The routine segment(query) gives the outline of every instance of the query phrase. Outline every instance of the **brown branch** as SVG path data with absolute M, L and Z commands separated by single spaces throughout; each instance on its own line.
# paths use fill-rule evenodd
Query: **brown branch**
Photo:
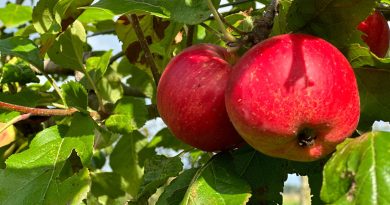
M 139 23 L 138 16 L 135 14 L 131 14 L 129 18 L 130 21 L 134 29 L 141 46 L 141 47 L 144 52 L 144 53 L 146 60 L 150 67 L 156 86 L 157 85 L 159 81 L 160 75 L 158 72 L 158 70 L 152 54 L 149 48 L 143 32 L 141 28 Z
M 31 115 L 32 116 L 69 116 L 78 111 L 76 108 L 62 109 L 48 109 L 38 108 L 34 108 L 23 106 L 13 104 L 2 102 L 0 100 L 0 108 L 3 109 L 7 110 L 16 111 L 23 113 L 27 113 Z
M 262 18 L 255 20 L 254 24 L 254 28 L 250 37 L 252 39 L 253 43 L 257 43 L 262 41 L 268 38 L 268 37 L 271 32 L 274 18 L 277 13 L 278 0 L 272 0 L 270 4 L 263 15 Z

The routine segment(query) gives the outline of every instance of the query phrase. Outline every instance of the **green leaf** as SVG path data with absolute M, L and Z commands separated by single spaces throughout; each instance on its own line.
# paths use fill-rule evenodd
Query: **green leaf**
M 61 0 L 59 1 L 58 1 L 54 8 L 54 11 L 57 15 L 57 12 L 63 21 L 62 22 L 70 20 L 70 19 L 75 20 L 83 11 L 84 10 L 79 7 L 88 6 L 94 1 L 92 0 Z
M 30 39 L 23 37 L 12 37 L 4 39 L 0 39 L 0 53 L 3 54 L 16 56 L 21 58 L 27 61 L 38 68 L 39 69 L 43 69 L 43 62 L 39 54 L 39 50 L 35 44 Z
M 162 1 L 158 0 L 141 0 L 143 1 L 131 0 L 124 1 L 122 0 L 101 0 L 89 7 L 85 7 L 88 9 L 102 9 L 106 11 L 117 15 L 122 14 L 129 12 L 137 12 L 141 11 L 143 12 L 147 12 L 153 15 L 161 17 L 166 18 L 170 15 L 169 14 L 162 6 Z
M 174 0 L 172 1 L 164 1 L 166 4 L 167 9 L 169 10 L 171 14 L 170 19 L 177 22 L 186 24 L 193 25 L 200 23 L 206 20 L 211 14 L 211 12 L 207 4 L 207 0 L 185 0 L 187 1 L 179 0 Z M 213 0 L 214 5 L 219 5 L 220 1 L 218 0 Z
M 346 55 L 353 68 L 358 68 L 366 66 L 370 66 L 371 67 L 389 69 L 390 67 L 390 58 L 380 58 L 371 52 L 370 52 L 369 48 L 361 46 L 362 45 L 356 44 L 351 44 L 346 53 Z
M 119 40 L 123 42 L 122 48 L 123 52 L 127 50 L 129 46 L 133 45 L 135 47 L 129 51 L 135 60 L 138 60 L 141 50 L 140 46 L 135 46 L 135 45 L 139 44 L 137 36 L 132 25 L 129 21 L 127 17 L 127 16 L 124 15 L 119 18 L 116 23 L 115 27 L 115 31 L 117 35 Z M 139 23 L 142 31 L 143 32 L 145 37 L 149 36 L 155 39 L 156 39 L 155 30 L 154 32 L 153 25 L 153 19 L 154 17 L 150 15 L 146 15 L 139 19 Z
M 61 30 L 61 17 L 53 11 L 54 7 L 58 1 L 59 0 L 39 0 L 37 4 L 33 9 L 32 18 L 33 24 L 37 32 L 41 34 L 48 33 L 54 34 L 60 32 Z
M 30 107 L 36 107 L 38 104 L 41 97 L 40 96 L 38 92 L 27 89 L 23 89 L 23 90 L 19 92 L 14 94 L 8 93 L 0 93 L 0 101 L 1 101 L 13 104 L 25 106 Z
M 83 48 L 86 41 L 86 34 L 83 26 L 80 22 L 76 21 L 64 32 L 60 35 L 54 43 L 52 47 L 49 48 L 48 54 L 51 60 L 57 64 L 63 66 L 63 67 L 80 71 L 83 71 Z
M 164 63 L 163 67 L 165 67 L 168 62 L 172 57 L 173 43 L 177 35 L 183 27 L 183 23 L 170 22 L 168 26 L 164 31 L 164 36 L 161 40 L 154 43 L 149 46 L 152 53 L 156 53 L 164 57 L 163 58 Z
M 192 181 L 181 204 L 183 205 L 188 204 L 221 204 L 232 205 L 245 204 L 248 202 L 251 195 L 250 187 L 246 181 L 240 178 L 231 166 L 232 158 L 226 154 L 218 154 L 211 159 L 208 163 L 201 168 L 199 170 Z
M 58 177 L 62 170 L 66 161 L 74 149 L 80 158 L 83 165 L 88 165 L 92 154 L 94 121 L 87 116 L 76 114 L 73 118 L 69 129 L 64 136 L 60 136 L 61 132 L 56 132 L 54 129 L 44 134 L 38 135 L 35 143 L 31 143 L 30 148 L 20 153 L 14 154 L 7 159 L 6 164 L 6 169 L 0 171 L 0 183 L 8 186 L 0 186 L 0 201 L 4 204 L 66 204 L 74 201 L 78 204 L 86 197 L 86 193 L 89 189 L 89 174 L 87 170 L 81 170 L 78 174 L 72 175 L 63 181 Z M 41 138 L 50 138 L 50 140 L 44 140 Z M 19 197 L 13 197 L 16 192 Z M 58 134 L 54 137 L 49 135 L 53 134 Z
M 188 188 L 191 182 L 198 170 L 196 169 L 189 169 L 191 170 L 186 170 L 183 172 L 173 180 L 172 181 L 169 185 L 164 188 L 164 191 L 159 198 L 156 204 L 157 205 L 173 205 L 180 204 L 180 203 L 183 199 Z
M 299 32 L 306 32 L 323 38 L 340 48 L 348 45 L 351 43 L 363 43 L 360 37 L 362 33 L 356 29 L 357 25 L 366 18 L 376 5 L 377 2 L 372 0 L 351 1 L 339 0 L 301 0 L 299 1 L 292 1 L 285 18 L 287 21 L 285 25 L 287 27 L 286 31 Z
M 39 80 L 31 69 L 29 64 L 17 58 L 13 58 L 7 62 L 1 69 L 1 74 L 0 83 L 4 84 L 5 83 L 9 83 L 18 82 L 24 84 L 32 82 L 39 82 Z
M 127 58 L 123 58 L 118 65 L 117 70 L 117 72 L 121 74 L 124 78 L 124 76 L 128 76 L 130 75 L 131 77 L 127 79 L 127 84 L 132 88 L 136 89 L 140 91 L 145 95 L 150 98 L 153 98 L 155 91 L 155 86 L 154 81 L 152 77 L 146 70 L 138 68 L 138 67 L 130 63 Z M 126 93 L 126 89 L 124 92 Z
M 88 23 L 97 23 L 101 21 L 109 20 L 113 20 L 113 19 L 115 15 L 104 10 L 92 9 L 86 9 L 78 18 L 79 21 L 85 24 Z
M 153 140 L 158 140 L 158 144 L 155 146 L 159 147 L 170 148 L 177 151 L 182 150 L 187 150 L 191 148 L 192 147 L 184 143 L 180 140 L 175 137 L 169 130 L 168 128 L 165 128 L 161 130 L 154 136 Z
M 49 189 L 47 194 L 48 198 L 45 201 L 46 204 L 59 204 L 63 202 L 67 204 L 81 204 L 83 200 L 87 198 L 87 194 L 89 193 L 90 189 L 91 180 L 90 175 L 88 169 L 84 168 L 77 173 L 71 177 L 58 184 L 56 189 Z
M 0 110 L 0 122 L 6 122 L 10 121 L 14 118 L 20 115 L 20 113 L 15 111 L 12 111 Z M 1 102 L 1 98 L 0 100 Z
M 79 7 L 86 6 L 91 4 L 93 0 L 40 0 L 34 8 L 32 17 L 34 26 L 37 31 L 42 34 L 56 34 L 61 32 L 65 30 L 69 24 L 73 23 L 73 21 L 84 11 Z M 64 26 L 64 28 L 61 27 Z
M 94 173 L 91 175 L 92 179 L 91 192 L 93 195 L 98 197 L 101 196 L 107 196 L 113 199 L 117 198 L 121 196 L 125 195 L 125 193 L 121 188 L 121 178 L 118 174 L 110 172 L 102 172 L 98 173 Z
M 66 102 L 68 107 L 74 107 L 80 110 L 81 111 L 87 111 L 88 101 L 87 92 L 83 86 L 79 83 L 74 81 L 69 81 L 61 86 L 61 89 Z
M 288 33 L 289 31 L 287 27 L 287 23 L 288 19 L 287 15 L 293 0 L 279 0 L 278 11 L 278 15 L 275 16 L 272 30 L 270 36 L 276 36 L 276 35 Z
M 112 50 L 105 52 L 104 53 L 102 56 L 96 57 L 91 57 L 87 59 L 86 66 L 87 72 L 90 72 L 90 74 L 95 83 L 99 81 L 103 76 L 106 72 L 107 69 L 109 65 L 110 59 L 112 54 Z
M 112 115 L 106 120 L 106 126 L 113 131 L 119 133 L 125 134 L 130 133 L 134 130 L 141 128 L 145 123 L 148 119 L 148 111 L 144 99 L 140 98 L 130 97 L 124 97 L 118 101 Z
M 387 182 L 390 177 L 388 169 L 390 162 L 388 159 L 388 152 L 390 149 L 390 133 L 382 132 L 372 132 L 363 135 L 357 138 L 348 140 L 338 146 L 336 151 L 330 160 L 326 163 L 324 171 L 324 180 L 321 192 L 321 197 L 326 203 L 339 204 L 388 204 L 389 200 L 388 195 L 390 192 L 390 183 Z
M 103 99 L 114 103 L 116 102 L 123 97 L 123 90 L 122 86 L 121 79 L 117 73 L 116 73 L 109 67 L 106 72 L 104 76 L 98 81 L 96 86 L 98 91 L 101 95 Z
M 155 155 L 154 157 L 145 161 L 144 173 L 143 182 L 141 186 L 141 189 L 138 195 L 139 199 L 141 197 L 148 196 L 152 195 L 156 190 L 156 189 L 160 187 L 167 181 L 169 177 L 174 177 L 178 175 L 183 168 L 183 165 L 179 156 L 168 158 L 161 155 Z
M 173 21 L 180 23 L 188 24 L 192 25 L 197 24 L 204 21 L 210 16 L 211 12 L 207 5 L 207 0 L 185 0 L 187 1 L 179 0 L 168 1 L 150 0 L 145 0 L 141 1 L 131 0 L 126 1 L 114 0 L 100 0 L 100 1 L 87 8 L 89 9 L 94 8 L 104 9 L 108 12 L 115 14 L 119 14 L 141 12 L 146 12 L 152 15 L 157 16 L 163 18 L 169 18 Z M 214 5 L 219 5 L 220 0 L 213 0 Z
M 95 130 L 95 140 L 94 145 L 95 149 L 102 149 L 110 146 L 116 141 L 117 141 L 120 135 L 112 132 L 107 129 L 106 127 L 98 126 L 97 126 Z
M 64 125 L 57 125 L 50 127 L 43 130 L 36 135 L 32 140 L 30 144 L 30 147 L 37 147 L 45 145 L 45 144 L 58 139 L 61 139 L 61 136 L 65 136 L 66 132 L 68 131 L 69 127 Z
M 29 6 L 24 6 L 16 4 L 10 3 L 8 3 L 4 8 L 0 8 L 0 20 L 5 26 L 9 28 L 12 27 L 16 27 L 27 22 L 31 20 L 32 12 L 32 8 Z
M 139 166 L 138 159 L 138 154 L 144 146 L 147 139 L 142 135 L 136 131 L 129 135 L 123 135 L 116 145 L 110 156 L 110 165 L 114 172 L 119 174 L 125 179 L 126 183 L 125 189 L 131 196 L 135 197 L 138 192 L 140 186 L 142 181 L 143 169 Z
M 354 70 L 356 75 L 359 89 L 361 113 L 359 123 L 358 129 L 361 130 L 366 131 L 371 129 L 371 126 L 375 120 L 379 120 L 390 121 L 390 93 L 388 88 L 390 87 L 390 83 L 388 79 L 390 79 L 390 70 L 379 69 L 371 68 L 358 68 Z
M 233 153 L 234 163 L 237 172 L 239 176 L 245 179 L 250 184 L 252 191 L 252 195 L 251 202 L 255 204 L 282 204 L 282 197 L 280 193 L 283 192 L 284 181 L 287 179 L 287 173 L 288 161 L 283 159 L 275 158 L 267 156 L 255 150 L 249 146 L 246 146 L 239 149 Z

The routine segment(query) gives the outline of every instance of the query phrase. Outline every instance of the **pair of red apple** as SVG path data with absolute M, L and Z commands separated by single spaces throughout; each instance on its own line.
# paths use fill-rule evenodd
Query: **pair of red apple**
M 358 89 L 353 71 L 347 59 L 331 44 L 317 37 L 304 34 L 286 34 L 270 38 L 255 46 L 247 52 L 234 64 L 235 58 L 223 48 L 215 45 L 203 44 L 192 46 L 173 58 L 166 68 L 161 78 L 157 91 L 157 106 L 162 118 L 175 136 L 188 144 L 206 151 L 226 150 L 237 146 L 245 140 L 249 144 L 261 152 L 271 156 L 300 161 L 311 161 L 321 158 L 334 150 L 336 145 L 341 142 L 353 132 L 357 125 L 360 113 Z

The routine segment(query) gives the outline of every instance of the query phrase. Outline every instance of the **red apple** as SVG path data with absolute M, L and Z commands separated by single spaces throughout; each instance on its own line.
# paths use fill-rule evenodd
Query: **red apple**
M 230 77 L 226 91 L 225 101 L 228 114 L 235 128 L 250 145 L 259 151 L 270 156 L 299 161 L 314 161 L 334 151 L 336 145 L 352 134 L 357 125 L 360 111 L 358 90 L 355 76 L 350 64 L 340 51 L 331 44 L 320 38 L 304 34 L 286 34 L 270 38 L 251 48 L 236 64 Z
M 214 45 L 208 44 L 199 44 L 188 48 L 172 59 L 165 69 L 161 77 L 157 90 L 157 106 L 161 117 L 173 134 L 179 139 L 192 146 L 205 151 L 212 151 L 225 150 L 234 147 L 243 141 L 231 123 L 226 112 L 224 94 L 231 68 L 230 62 L 235 58 L 227 52 L 224 48 Z
M 388 50 L 389 46 L 389 39 L 390 35 L 389 26 L 386 19 L 385 18 L 381 13 L 380 11 L 375 11 L 374 13 L 367 17 L 364 21 L 359 24 L 357 28 L 364 33 L 361 37 L 362 37 L 363 41 L 368 45 L 371 51 L 375 54 L 380 57 L 384 57 L 386 54 Z

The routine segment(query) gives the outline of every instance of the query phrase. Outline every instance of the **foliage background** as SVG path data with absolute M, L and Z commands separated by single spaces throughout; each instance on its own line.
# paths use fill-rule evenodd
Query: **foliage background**
M 160 74 L 170 58 L 192 43 L 207 42 L 224 45 L 221 36 L 207 29 L 218 29 L 216 22 L 207 17 L 211 14 L 204 1 L 158 1 L 152 0 L 136 1 L 102 0 L 93 2 L 89 0 L 41 0 L 34 9 L 9 5 L 0 11 L 0 19 L 4 24 L 0 38 L 1 66 L 1 86 L 0 101 L 22 106 L 24 110 L 1 110 L 0 120 L 12 129 L 11 134 L 1 140 L 0 200 L 2 204 L 192 204 L 200 203 L 213 204 L 273 204 L 282 202 L 281 192 L 288 174 L 297 174 L 309 177 L 313 204 L 327 203 L 342 204 L 382 204 L 389 201 L 387 194 L 390 190 L 387 154 L 390 146 L 388 132 L 369 132 L 372 121 L 380 119 L 390 121 L 389 96 L 390 58 L 379 58 L 372 54 L 360 38 L 361 33 L 354 28 L 361 21 L 376 7 L 380 7 L 386 14 L 388 1 L 382 1 L 362 0 L 353 2 L 340 0 L 308 0 L 302 1 L 280 0 L 279 15 L 275 18 L 271 35 L 292 32 L 304 32 L 323 37 L 338 47 L 350 61 L 357 75 L 362 102 L 362 116 L 355 136 L 339 146 L 334 154 L 322 160 L 310 163 L 300 163 L 268 157 L 247 146 L 230 152 L 214 154 L 201 152 L 177 141 L 166 128 L 155 134 L 144 128 L 145 123 L 157 116 L 154 104 L 155 96 L 154 76 L 139 44 L 140 39 L 133 30 L 134 23 L 125 12 L 136 14 Z M 233 26 L 249 33 L 255 25 L 254 19 L 261 17 L 262 10 L 245 13 L 238 13 L 254 6 L 253 1 L 229 8 L 225 18 Z M 126 58 L 114 58 L 121 51 L 105 49 L 91 50 L 90 35 L 112 33 L 123 43 L 121 49 Z M 48 116 L 37 114 L 38 108 L 57 108 L 66 114 L 53 113 Z M 102 169 L 105 164 L 109 164 L 112 170 Z M 243 52 L 251 46 L 246 45 L 238 52 Z M 196 30 L 194 36 L 189 35 L 191 28 Z M 216 6 L 226 2 L 213 1 Z M 38 83 L 38 77 L 47 81 Z M 85 8 L 86 12 L 82 13 L 79 7 Z M 50 68 L 49 62 L 56 64 Z M 270 3 L 265 0 L 257 3 Z

